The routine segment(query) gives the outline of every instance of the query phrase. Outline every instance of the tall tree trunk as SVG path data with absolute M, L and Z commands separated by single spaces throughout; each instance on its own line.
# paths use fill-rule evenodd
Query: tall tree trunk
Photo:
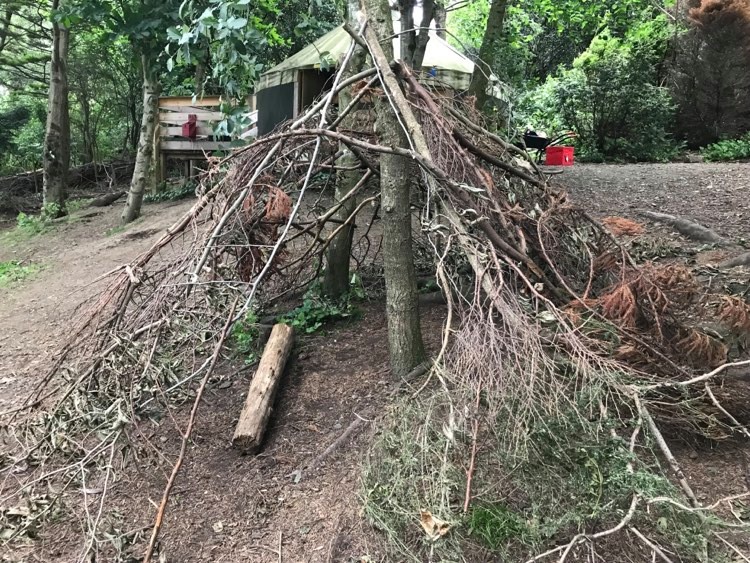
M 439 1 L 435 2 L 434 16 L 436 31 L 436 35 L 442 39 L 446 39 L 447 35 L 446 31 L 447 23 L 447 15 L 446 6 Z
M 54 20 L 52 25 L 53 33 L 48 110 L 43 155 L 43 192 L 44 212 L 56 217 L 64 215 L 65 211 L 66 182 L 70 161 L 70 135 L 67 66 L 69 39 L 69 31 Z M 61 0 L 53 0 L 53 11 L 59 9 Z
M 479 53 L 479 59 L 476 63 L 468 93 L 476 97 L 476 109 L 483 110 L 489 98 L 487 91 L 489 80 L 495 66 L 495 57 L 500 50 L 503 38 L 503 29 L 508 0 L 492 0 L 483 41 Z
M 435 0 L 422 0 L 422 18 L 419 33 L 416 38 L 416 43 L 414 52 L 412 58 L 409 62 L 413 69 L 419 73 L 423 63 L 427 45 L 429 40 L 429 33 L 436 7 Z
M 153 70 L 151 61 L 146 55 L 142 55 L 143 79 L 143 110 L 138 148 L 133 176 L 125 208 L 121 216 L 122 223 L 129 223 L 140 216 L 143 197 L 152 175 L 153 139 L 158 117 L 158 107 L 159 85 Z
M 348 292 L 350 283 L 350 257 L 355 224 L 351 222 L 342 228 L 330 244 L 326 259 L 327 261 L 323 287 L 324 294 L 332 299 L 339 299 Z M 340 170 L 337 175 L 334 199 L 336 203 L 343 199 L 362 177 L 362 170 Z M 349 78 L 363 69 L 366 55 L 361 48 L 357 47 L 343 74 L 341 80 Z M 356 207 L 356 197 L 351 197 L 341 207 L 336 215 L 336 219 L 343 222 L 353 213 Z M 338 161 L 342 167 L 356 166 L 359 161 L 342 142 L 339 148 L 345 153 Z M 350 87 L 339 93 L 338 100 L 339 109 L 342 110 L 347 107 L 353 98 Z M 355 29 L 358 23 L 353 19 L 358 6 L 358 0 L 349 0 L 347 10 L 347 20 Z M 340 124 L 341 129 L 356 129 L 356 111 L 352 111 Z
M 400 59 L 408 62 L 412 60 L 413 54 L 416 48 L 416 34 L 413 15 L 416 0 L 398 0 L 398 7 L 400 15 L 400 36 L 399 40 L 400 44 Z
M 408 168 L 409 160 L 403 157 L 383 154 L 380 161 L 381 193 L 381 204 L 383 211 L 383 243 L 389 347 L 392 373 L 397 378 L 405 376 L 416 366 L 423 361 L 425 356 L 419 316 L 417 287 L 413 257 L 412 242 Z M 361 0 L 369 22 L 365 32 L 369 44 L 375 45 L 381 42 L 386 59 L 393 59 L 392 43 L 387 39 L 393 32 L 390 6 L 387 0 Z M 406 146 L 405 135 L 387 99 L 376 96 L 375 106 L 380 142 L 387 146 Z M 387 79 L 395 81 L 394 73 L 386 66 L 381 68 Z

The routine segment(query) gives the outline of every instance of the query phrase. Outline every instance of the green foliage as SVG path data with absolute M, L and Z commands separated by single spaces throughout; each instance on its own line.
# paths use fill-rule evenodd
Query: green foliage
M 28 235 L 35 235 L 44 232 L 48 226 L 48 221 L 41 215 L 37 216 L 31 215 L 22 212 L 18 214 L 16 221 L 17 225 L 17 230 Z
M 597 160 L 612 159 L 622 161 L 667 161 L 675 155 L 679 147 L 670 134 L 674 120 L 674 105 L 667 89 L 659 85 L 657 71 L 665 52 L 670 29 L 663 16 L 634 25 L 623 38 L 615 37 L 607 30 L 594 39 L 588 49 L 577 58 L 570 69 L 561 71 L 526 99 L 523 111 L 527 117 L 537 119 L 536 123 L 555 131 L 560 127 L 571 128 L 579 135 L 578 145 L 582 159 Z
M 231 335 L 235 351 L 240 355 L 244 357 L 246 364 L 253 364 L 259 359 L 258 340 L 259 334 L 257 314 L 253 311 L 248 311 L 244 318 L 234 324 Z
M 659 497 L 685 502 L 661 470 L 657 458 L 645 447 L 635 456 L 625 438 L 633 432 L 632 422 L 598 417 L 590 412 L 597 409 L 599 393 L 589 389 L 590 397 L 582 390 L 575 406 L 555 417 L 538 418 L 529 429 L 529 449 L 525 455 L 511 454 L 502 441 L 508 433 L 506 413 L 499 413 L 492 421 L 480 418 L 479 434 L 473 438 L 471 424 L 461 421 L 441 391 L 396 405 L 375 439 L 364 472 L 365 515 L 387 536 L 396 560 L 421 560 L 429 552 L 431 560 L 471 560 L 466 551 L 479 542 L 501 561 L 522 561 L 576 534 L 606 529 L 618 523 L 628 511 L 635 494 L 643 499 L 631 522 L 643 533 L 687 560 L 700 560 L 713 522 L 704 516 L 677 509 L 666 503 L 647 504 L 647 500 Z M 450 525 L 450 532 L 438 542 L 427 542 L 416 521 L 420 510 L 427 510 Z M 472 489 L 477 495 L 465 516 L 461 510 L 466 481 L 466 462 L 471 456 L 473 439 L 481 445 L 482 452 L 476 459 Z
M 20 281 L 29 277 L 40 270 L 40 266 L 33 264 L 28 264 L 24 265 L 21 261 L 7 261 L 5 262 L 0 262 L 0 287 L 6 286 L 12 283 Z
M 709 145 L 700 151 L 706 161 L 732 161 L 737 160 L 750 159 L 750 133 L 748 133 L 739 139 L 727 140 L 723 140 Z
M 497 552 L 501 550 L 511 541 L 529 542 L 530 538 L 525 537 L 529 535 L 529 528 L 522 515 L 501 503 L 474 506 L 468 517 L 468 530 L 470 535 L 478 538 L 492 551 Z
M 143 198 L 144 203 L 153 203 L 182 200 L 186 198 L 195 196 L 196 184 L 193 182 L 188 181 L 181 185 L 168 190 L 157 191 L 147 193 Z
M 46 113 L 46 106 L 40 98 L 32 96 L 19 94 L 13 94 L 0 99 L 0 174 L 12 174 L 27 170 L 37 169 L 41 164 L 41 159 Z
M 298 49 L 332 28 L 339 20 L 336 3 L 313 0 L 209 0 L 187 0 L 181 4 L 179 12 L 179 23 L 168 28 L 167 67 L 170 72 L 179 65 L 194 65 L 197 60 L 205 58 L 208 44 L 212 77 L 217 86 L 232 99 L 238 99 L 250 92 L 263 69 L 282 59 L 294 48 Z
M 349 295 L 336 302 L 332 301 L 315 292 L 308 292 L 305 296 L 301 305 L 293 310 L 279 317 L 279 322 L 285 323 L 306 334 L 314 333 L 324 325 L 334 321 L 356 317 L 358 312 L 351 302 Z

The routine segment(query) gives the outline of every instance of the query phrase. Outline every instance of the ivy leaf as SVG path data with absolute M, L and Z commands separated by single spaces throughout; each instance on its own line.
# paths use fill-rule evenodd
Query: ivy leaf
M 247 18 L 242 17 L 238 18 L 239 17 L 232 16 L 226 23 L 226 27 L 230 29 L 238 29 L 242 28 L 246 26 L 248 22 Z

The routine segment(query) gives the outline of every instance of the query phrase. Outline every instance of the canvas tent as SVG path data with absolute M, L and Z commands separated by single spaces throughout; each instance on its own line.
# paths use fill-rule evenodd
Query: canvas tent
M 279 123 L 297 116 L 302 109 L 309 105 L 324 91 L 326 83 L 332 76 L 336 66 L 341 62 L 352 40 L 344 28 L 339 26 L 262 75 L 257 86 L 258 134 L 265 134 L 273 130 Z M 426 84 L 447 87 L 460 91 L 468 88 L 475 64 L 431 31 L 424 58 L 420 81 Z M 394 38 L 394 53 L 398 59 L 400 42 Z

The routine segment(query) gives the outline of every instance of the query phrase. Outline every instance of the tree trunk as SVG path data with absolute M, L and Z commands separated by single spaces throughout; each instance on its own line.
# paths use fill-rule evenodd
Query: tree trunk
M 54 217 L 65 215 L 65 198 L 67 175 L 70 163 L 70 138 L 67 65 L 69 38 L 69 31 L 57 22 L 53 21 L 53 35 L 48 110 L 43 155 L 43 190 L 44 212 Z M 53 0 L 52 8 L 57 11 L 61 0 Z
M 138 149 L 136 156 L 134 173 L 131 183 L 126 205 L 121 216 L 122 223 L 129 223 L 140 216 L 143 197 L 152 174 L 153 139 L 158 117 L 158 95 L 159 85 L 152 68 L 151 63 L 147 56 L 142 55 L 143 77 L 143 111 Z
M 492 0 L 485 33 L 469 89 L 469 94 L 476 97 L 476 108 L 483 111 L 489 98 L 487 91 L 490 77 L 495 66 L 495 56 L 500 50 L 503 33 L 503 28 L 508 0 Z
M 381 204 L 383 211 L 383 243 L 389 347 L 391 367 L 394 377 L 402 378 L 425 359 L 419 316 L 417 284 L 413 259 L 408 171 L 409 160 L 403 157 L 383 154 L 381 158 Z M 393 32 L 390 8 L 387 0 L 363 0 L 363 7 L 369 22 L 365 34 L 374 54 L 388 60 L 393 58 L 392 45 L 388 39 Z M 388 146 L 406 146 L 405 135 L 387 99 L 379 96 L 375 102 L 378 131 L 381 143 Z M 387 82 L 394 84 L 396 80 L 386 60 L 382 60 L 381 69 Z M 381 52 L 379 42 L 384 47 Z
M 422 0 L 422 7 L 423 10 L 419 33 L 416 38 L 416 46 L 412 58 L 409 62 L 413 69 L 419 73 L 423 63 L 427 45 L 429 38 L 429 32 L 435 11 L 435 0 Z
M 353 236 L 355 227 L 354 222 L 350 222 L 340 230 L 329 246 L 323 289 L 325 295 L 333 300 L 340 299 L 349 291 L 350 259 Z M 342 170 L 337 173 L 337 178 L 334 199 L 336 203 L 342 200 L 355 186 L 362 176 L 361 170 Z M 343 81 L 364 69 L 365 55 L 361 48 L 357 47 L 342 76 Z M 353 213 L 356 207 L 356 197 L 350 197 L 342 206 L 336 214 L 336 219 L 343 222 Z M 360 162 L 342 142 L 339 148 L 345 153 L 338 161 L 342 167 L 355 166 Z M 343 111 L 352 100 L 351 87 L 339 92 L 338 101 L 339 109 Z M 341 121 L 340 128 L 347 130 L 356 128 L 356 111 L 353 111 Z M 356 24 L 353 20 L 354 13 L 357 8 L 357 0 L 349 2 L 347 18 L 352 26 L 356 28 Z
M 447 12 L 445 6 L 438 2 L 435 5 L 434 12 L 434 16 L 436 31 L 436 35 L 442 39 L 446 39 L 447 35 L 446 31 L 447 23 Z
M 400 16 L 400 59 L 409 62 L 412 60 L 413 54 L 416 48 L 416 32 L 414 29 L 414 22 L 413 15 L 415 4 L 415 0 L 399 0 L 398 5 Z

